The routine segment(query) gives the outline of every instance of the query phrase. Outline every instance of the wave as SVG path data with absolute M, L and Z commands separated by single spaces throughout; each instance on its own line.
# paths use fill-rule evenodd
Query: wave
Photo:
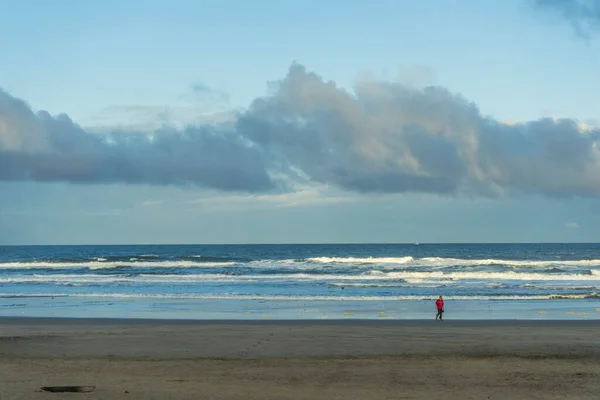
M 74 274 L 37 274 L 0 277 L 0 283 L 104 283 L 186 283 L 219 282 L 240 283 L 261 282 L 294 283 L 311 282 L 328 283 L 332 286 L 338 286 L 365 285 L 386 287 L 415 285 L 421 287 L 428 284 L 455 284 L 462 281 L 467 282 L 484 282 L 495 285 L 501 285 L 508 281 L 524 282 L 526 286 L 538 287 L 540 285 L 529 283 L 539 281 L 549 285 L 553 282 L 560 283 L 563 287 L 566 282 L 572 282 L 577 287 L 591 287 L 590 282 L 600 283 L 600 273 L 596 272 L 587 274 L 555 274 L 507 272 L 444 272 L 440 271 L 418 272 L 385 272 L 373 270 L 357 275 L 331 274 L 296 273 L 250 274 L 231 273 L 183 274 L 146 273 Z
M 557 294 L 553 294 L 549 296 L 550 299 L 554 299 L 558 300 L 559 299 L 563 300 L 580 299 L 600 299 L 600 293 L 590 293 L 586 294 L 579 294 L 575 295 L 573 294 L 567 295 Z
M 63 277 L 54 276 L 50 275 L 51 276 L 35 276 L 11 278 L 0 278 L 0 283 L 26 283 L 30 284 L 35 283 L 70 284 L 93 283 L 97 284 L 102 283 L 134 282 L 135 279 L 119 277 L 107 277 L 96 275 L 92 275 L 92 277 L 69 276 Z
M 394 283 L 390 284 L 378 283 L 343 283 L 337 282 L 339 283 L 331 283 L 327 286 L 334 287 L 362 287 L 391 288 L 404 288 L 408 286 L 406 284 L 398 283 L 394 284 Z
M 254 261 L 248 258 L 228 257 L 211 256 L 197 255 L 191 255 L 187 256 L 178 257 L 178 260 L 186 261 L 205 262 L 225 262 L 242 263 L 246 263 Z
M 560 266 L 570 266 L 574 267 L 591 266 L 600 266 L 600 259 L 564 260 L 519 260 L 497 259 L 466 259 L 454 258 L 434 257 L 414 258 L 409 256 L 407 257 L 368 257 L 364 258 L 346 257 L 318 257 L 305 259 L 305 261 L 316 263 L 339 264 L 411 264 L 417 266 L 442 267 L 465 266 L 486 266 L 490 265 L 547 267 Z M 294 260 L 298 262 L 303 260 Z
M 558 266 L 567 267 L 581 267 L 600 266 L 600 259 L 568 260 L 513 260 L 491 259 L 476 259 L 472 260 L 466 259 L 442 258 L 430 257 L 421 259 L 421 263 L 427 263 L 436 264 L 447 266 L 468 266 L 475 265 L 479 266 L 498 265 L 524 267 L 554 267 Z
M 555 274 L 533 273 L 523 273 L 511 271 L 505 272 L 443 272 L 439 271 L 417 272 L 402 271 L 396 272 L 385 272 L 376 270 L 372 270 L 359 275 L 308 274 L 303 273 L 293 274 L 251 275 L 243 275 L 239 277 L 258 279 L 304 280 L 347 280 L 352 281 L 373 280 L 386 281 L 391 280 L 395 281 L 422 280 L 485 280 L 508 281 L 512 280 L 527 281 L 600 281 L 600 272 L 595 271 L 585 274 Z
M 441 272 L 437 271 L 425 272 L 391 272 L 371 271 L 367 276 L 377 279 L 403 279 L 454 280 L 485 280 L 508 281 L 512 280 L 543 281 L 599 281 L 598 273 L 591 272 L 587 274 L 560 274 L 526 273 L 510 271 L 506 272 Z
M 236 262 L 231 262 L 185 261 L 141 261 L 134 258 L 127 261 L 110 261 L 70 262 L 54 262 L 50 261 L 36 262 L 10 262 L 0 263 L 0 269 L 70 269 L 77 268 L 100 269 L 105 269 L 129 267 L 138 268 L 190 268 L 194 267 L 198 268 L 231 266 L 237 264 Z
M 501 266 L 522 268 L 527 267 L 547 268 L 554 273 L 564 272 L 564 268 L 600 267 L 600 259 L 564 260 L 514 260 L 492 259 L 470 259 L 433 257 L 415 258 L 410 256 L 400 257 L 319 257 L 296 259 L 255 259 L 198 255 L 186 255 L 166 260 L 155 254 L 143 254 L 131 256 L 110 256 L 96 257 L 89 260 L 83 260 L 79 258 L 69 259 L 59 258 L 55 259 L 0 262 L 0 270 L 4 268 L 99 268 L 138 267 L 146 268 L 159 267 L 210 267 L 227 266 L 236 264 L 256 268 L 271 268 L 294 269 L 311 268 L 311 265 L 332 265 L 347 268 L 376 265 L 387 267 L 392 270 L 400 270 L 412 267 L 419 267 L 440 269 L 452 267 Z
M 63 275 L 53 274 L 51 275 L 33 275 L 21 277 L 0 278 L 0 283 L 56 283 L 63 284 L 68 283 L 79 284 L 83 283 L 98 284 L 123 283 L 191 283 L 214 282 L 227 282 L 238 281 L 251 282 L 254 280 L 248 279 L 239 279 L 240 276 L 221 274 L 173 275 L 175 274 L 165 275 L 144 274 L 136 275 L 98 275 L 92 274 L 70 275 Z
M 405 264 L 410 263 L 416 260 L 412 257 L 409 256 L 405 257 L 372 257 L 364 258 L 344 257 L 346 258 L 338 257 L 319 257 L 304 259 L 307 261 L 317 263 L 340 263 L 345 264 L 349 263 L 358 264 Z M 304 260 L 286 260 L 284 261 L 304 262 Z

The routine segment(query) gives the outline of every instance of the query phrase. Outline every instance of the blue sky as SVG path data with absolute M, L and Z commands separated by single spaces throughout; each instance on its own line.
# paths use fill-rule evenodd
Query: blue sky
M 597 21 L 566 13 L 569 2 L 507 0 L 501 3 L 486 0 L 410 1 L 194 1 L 12 2 L 0 0 L 0 89 L 0 170 L 0 244 L 145 243 L 599 241 L 598 115 L 597 96 L 600 86 L 600 40 Z M 534 123 L 545 117 L 568 122 Z M 62 112 L 74 123 L 63 122 Z

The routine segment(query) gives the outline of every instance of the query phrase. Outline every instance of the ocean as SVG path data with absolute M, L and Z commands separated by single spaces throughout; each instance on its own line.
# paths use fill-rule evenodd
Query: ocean
M 442 294 L 446 302 L 445 319 L 600 319 L 600 244 L 324 244 L 320 245 L 170 245 L 86 246 L 0 246 L 0 316 L 198 319 L 435 319 L 435 298 Z

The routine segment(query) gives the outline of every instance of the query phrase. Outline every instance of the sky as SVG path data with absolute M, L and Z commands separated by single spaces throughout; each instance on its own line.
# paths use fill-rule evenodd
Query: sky
M 341 1 L 291 0 L 115 1 L 89 2 L 58 0 L 53 2 L 0 0 L 0 244 L 340 243 L 521 242 L 600 242 L 600 111 L 597 100 L 600 81 L 600 0 L 419 0 Z

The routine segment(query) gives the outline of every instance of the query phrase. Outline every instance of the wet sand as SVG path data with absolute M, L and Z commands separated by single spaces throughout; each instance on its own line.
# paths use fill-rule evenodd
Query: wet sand
M 597 399 L 600 392 L 600 321 L 351 321 L 193 321 L 1 318 L 0 326 L 0 399 L 76 398 L 113 399 L 492 399 Z M 89 394 L 55 394 L 38 391 L 41 386 L 96 385 L 96 390 Z

